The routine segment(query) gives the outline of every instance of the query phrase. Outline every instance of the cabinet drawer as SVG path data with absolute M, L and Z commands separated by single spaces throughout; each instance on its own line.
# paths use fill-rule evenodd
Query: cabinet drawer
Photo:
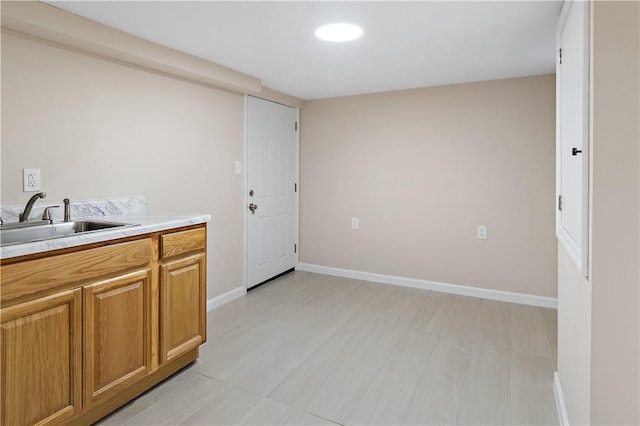
M 29 295 L 84 281 L 149 264 L 152 252 L 152 246 L 151 239 L 145 239 L 121 243 L 28 261 L 2 266 L 2 302 L 4 303 L 18 297 Z
M 206 246 L 206 228 L 195 229 L 172 233 L 161 236 L 161 257 L 165 258 L 199 250 L 204 250 Z

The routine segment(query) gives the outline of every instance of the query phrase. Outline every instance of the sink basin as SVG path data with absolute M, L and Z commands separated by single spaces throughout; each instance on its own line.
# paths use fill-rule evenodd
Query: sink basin
M 68 236 L 83 233 L 101 231 L 116 228 L 127 227 L 136 225 L 125 223 L 100 221 L 86 220 L 75 221 L 29 226 L 28 222 L 25 226 L 16 227 L 0 228 L 0 245 L 2 246 L 50 239 Z

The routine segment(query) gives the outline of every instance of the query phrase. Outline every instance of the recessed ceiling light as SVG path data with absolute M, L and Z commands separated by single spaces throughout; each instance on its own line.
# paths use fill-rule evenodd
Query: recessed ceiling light
M 318 27 L 315 32 L 316 37 L 326 41 L 339 42 L 349 41 L 357 39 L 362 35 L 363 31 L 359 26 L 347 23 L 332 23 L 334 24 L 329 24 Z

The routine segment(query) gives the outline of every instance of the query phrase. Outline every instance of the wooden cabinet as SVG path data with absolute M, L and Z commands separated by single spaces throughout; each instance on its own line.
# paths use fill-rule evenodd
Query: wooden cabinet
M 20 425 L 57 423 L 71 418 L 81 410 L 81 379 L 82 375 L 81 326 L 81 289 L 72 289 L 4 308 L 1 312 L 2 376 L 2 400 L 1 423 L 5 425 Z
M 160 328 L 161 332 L 160 345 L 161 362 L 166 362 L 197 347 L 206 341 L 206 271 L 205 252 L 206 233 L 205 229 L 197 229 L 163 236 L 161 240 L 163 257 L 160 276 Z
M 60 254 L 2 262 L 0 297 L 2 308 L 0 312 L 2 355 L 0 425 L 25 425 L 54 423 L 89 424 L 109 413 L 183 367 L 197 358 L 199 345 L 206 340 L 206 226 L 200 225 L 180 231 L 165 231 L 84 249 L 80 248 L 67 250 Z
M 85 384 L 85 404 L 90 405 L 112 395 L 128 385 L 137 381 L 149 373 L 151 364 L 150 303 L 151 268 L 146 268 L 135 272 L 109 279 L 84 287 L 84 358 Z

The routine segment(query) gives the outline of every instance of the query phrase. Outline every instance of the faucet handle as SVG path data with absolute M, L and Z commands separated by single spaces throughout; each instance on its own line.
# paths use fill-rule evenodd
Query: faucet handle
M 42 218 L 43 221 L 47 220 L 51 221 L 50 215 L 50 211 L 49 210 L 53 208 L 58 208 L 61 206 L 59 205 L 55 205 L 53 206 L 49 206 L 45 208 L 43 213 Z

